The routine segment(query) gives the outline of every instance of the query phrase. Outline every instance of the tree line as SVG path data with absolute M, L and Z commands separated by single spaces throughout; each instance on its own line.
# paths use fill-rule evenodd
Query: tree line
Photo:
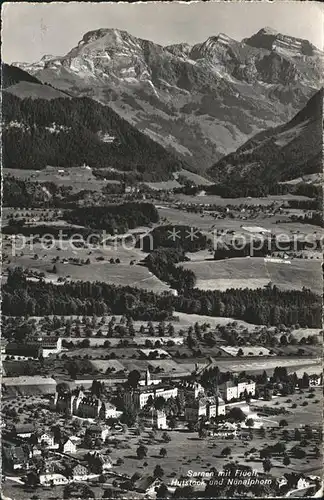
M 265 257 L 274 253 L 275 252 L 283 252 L 298 251 L 310 249 L 321 250 L 322 246 L 322 240 L 315 238 L 311 241 L 292 239 L 288 241 L 284 240 L 280 240 L 280 238 L 272 237 L 257 240 L 242 242 L 240 239 L 234 240 L 223 245 L 218 245 L 214 252 L 214 260 L 222 260 L 226 258 L 245 257 L 249 256 L 258 257 Z
M 306 289 L 281 291 L 275 286 L 264 289 L 231 289 L 224 291 L 213 290 L 186 289 L 177 296 L 173 296 L 169 293 L 159 294 L 128 286 L 124 287 L 106 283 L 81 281 L 65 283 L 59 286 L 52 283 L 46 283 L 42 280 L 35 282 L 28 281 L 25 272 L 18 267 L 8 271 L 8 278 L 3 287 L 2 314 L 10 316 L 83 315 L 130 314 L 133 319 L 154 320 L 160 321 L 171 318 L 175 310 L 180 312 L 202 314 L 211 316 L 230 317 L 256 324 L 275 325 L 294 325 L 298 323 L 301 327 L 322 328 L 322 306 L 321 297 Z
M 107 206 L 83 207 L 64 212 L 64 218 L 67 222 L 83 226 L 94 229 L 105 230 L 111 234 L 119 233 L 123 233 L 130 229 L 140 226 L 145 226 L 151 223 L 157 223 L 159 220 L 159 215 L 157 210 L 153 204 L 141 202 L 137 203 L 130 202 L 119 204 L 111 204 Z

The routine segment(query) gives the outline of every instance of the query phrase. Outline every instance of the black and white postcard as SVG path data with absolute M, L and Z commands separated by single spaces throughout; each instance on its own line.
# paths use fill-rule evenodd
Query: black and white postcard
M 322 468 L 323 464 L 322 425 L 323 402 L 322 321 L 324 224 L 322 203 L 323 143 L 324 6 L 319 2 L 211 2 L 5 2 L 2 6 L 2 149 L 1 438 L 2 455 L 1 498 L 5 500 L 119 499 L 318 498 L 323 496 Z

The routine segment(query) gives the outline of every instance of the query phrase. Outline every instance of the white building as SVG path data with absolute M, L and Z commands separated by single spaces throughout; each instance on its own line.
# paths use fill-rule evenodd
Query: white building
M 59 446 L 59 451 L 62 453 L 70 454 L 68 453 L 75 454 L 76 452 L 76 446 L 74 442 L 69 438 L 67 438 L 61 442 Z
M 54 439 L 54 435 L 51 433 L 45 432 L 38 434 L 38 442 L 39 444 L 43 444 L 48 447 L 52 448 L 55 446 Z
M 67 484 L 69 482 L 67 478 L 64 475 L 56 473 L 52 473 L 54 474 L 40 474 L 39 478 L 40 480 L 40 484 L 46 486 Z
M 207 416 L 209 419 L 215 417 L 222 416 L 220 415 L 225 415 L 225 411 L 226 407 L 225 403 L 223 399 L 217 396 L 217 397 L 208 398 L 207 407 Z
M 150 399 L 156 400 L 158 397 L 162 397 L 167 400 L 171 398 L 176 398 L 178 394 L 178 388 L 170 386 L 164 385 L 160 379 L 152 379 L 149 370 L 147 370 L 144 384 L 139 383 L 139 387 L 136 389 L 127 389 L 124 391 L 123 398 L 125 407 L 135 404 L 135 407 L 140 409 L 144 408 Z
M 62 339 L 54 336 L 44 336 L 38 338 L 37 341 L 40 345 L 42 349 L 42 354 L 44 358 L 48 357 L 51 354 L 56 354 L 61 352 L 62 350 Z
M 225 401 L 229 401 L 233 399 L 238 399 L 244 396 L 245 393 L 250 396 L 255 396 L 255 389 L 256 385 L 255 382 L 247 380 L 249 381 L 242 381 L 235 384 L 231 381 L 226 382 L 220 385 L 219 389 Z
M 316 374 L 314 374 L 309 376 L 309 383 L 310 387 L 313 387 L 322 385 L 322 375 Z
M 153 425 L 158 429 L 167 429 L 168 426 L 167 425 L 166 413 L 162 410 L 163 411 L 156 410 L 153 415 Z

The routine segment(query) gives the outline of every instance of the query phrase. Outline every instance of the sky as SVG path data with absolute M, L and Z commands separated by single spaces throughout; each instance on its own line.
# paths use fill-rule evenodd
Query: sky
M 35 62 L 47 53 L 56 56 L 64 55 L 78 43 L 86 32 L 100 28 L 115 28 L 128 31 L 132 35 L 164 45 L 181 42 L 196 43 L 204 41 L 210 36 L 224 33 L 238 40 L 252 35 L 262 28 L 268 26 L 284 34 L 307 39 L 323 50 L 324 42 L 323 26 L 324 16 L 324 5 L 318 2 L 282 1 L 278 2 L 199 2 L 183 3 L 178 2 L 148 3 L 93 3 L 71 2 L 40 3 L 8 2 L 2 4 L 2 59 L 6 62 Z

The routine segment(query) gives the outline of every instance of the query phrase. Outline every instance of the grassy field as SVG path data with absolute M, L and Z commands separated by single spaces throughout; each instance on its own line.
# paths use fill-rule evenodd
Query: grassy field
M 231 205 L 238 206 L 242 204 L 251 205 L 259 205 L 266 206 L 275 203 L 281 204 L 287 201 L 292 200 L 305 200 L 309 199 L 308 197 L 289 194 L 283 195 L 270 195 L 266 197 L 257 197 L 253 198 L 249 197 L 231 198 L 223 198 L 217 195 L 194 196 L 182 194 L 177 194 L 173 197 L 183 203 L 200 204 L 198 203 L 209 204 L 214 204 L 222 206 Z
M 298 427 L 301 425 L 309 425 L 310 423 L 314 426 L 321 426 L 323 401 L 322 388 L 316 388 L 314 394 L 315 394 L 314 398 L 309 398 L 309 393 L 306 389 L 302 395 L 298 391 L 294 394 L 283 397 L 274 398 L 270 401 L 259 400 L 252 403 L 251 408 L 255 411 L 259 411 L 263 406 L 274 408 L 280 407 L 289 411 L 289 414 L 283 416 L 281 415 L 271 416 L 271 419 L 279 422 L 283 417 L 287 422 L 289 427 Z M 291 406 L 297 404 L 296 408 Z
M 265 370 L 270 377 L 275 367 L 279 366 L 286 367 L 288 372 L 292 373 L 298 370 L 306 371 L 310 374 L 317 373 L 321 364 L 321 358 L 291 358 L 287 357 L 273 358 L 245 359 L 241 359 L 225 358 L 227 359 L 219 359 L 215 360 L 215 365 L 218 366 L 221 371 L 231 371 L 239 373 L 243 371 L 253 374 L 261 373 Z M 187 369 L 192 372 L 195 367 L 195 362 L 199 362 L 199 367 L 203 368 L 209 364 L 199 359 L 182 360 L 178 360 L 178 364 L 184 364 Z
M 315 231 L 318 236 L 324 234 L 323 228 L 308 224 L 302 224 L 291 221 L 288 216 L 278 214 L 272 215 L 260 213 L 256 213 L 253 217 L 249 217 L 244 214 L 237 214 L 236 218 L 217 219 L 212 214 L 206 213 L 194 213 L 165 204 L 156 204 L 161 220 L 166 220 L 171 224 L 185 224 L 199 229 L 204 232 L 209 233 L 219 229 L 235 231 L 248 237 L 248 231 L 243 231 L 242 226 L 260 226 L 270 231 L 274 234 L 286 234 L 291 237 L 293 233 L 298 232 L 300 238 L 307 235 L 313 235 Z M 229 200 L 219 198 L 221 200 L 210 200 L 210 203 L 215 203 L 224 206 L 229 205 Z M 201 197 L 201 202 L 199 197 L 195 197 L 193 203 L 198 204 L 203 204 L 206 197 Z M 236 199 L 237 203 L 232 203 L 235 205 L 241 205 L 242 199 Z M 254 198 L 247 201 L 259 201 Z
M 61 243 L 56 242 L 53 248 L 48 249 L 39 243 L 32 243 L 28 239 L 22 250 L 19 241 L 12 252 L 12 245 L 7 239 L 4 245 L 4 252 L 8 254 L 10 263 L 6 262 L 3 269 L 4 274 L 7 267 L 14 267 L 18 266 L 40 272 L 44 272 L 47 278 L 55 282 L 60 277 L 68 277 L 73 280 L 101 281 L 123 286 L 132 286 L 150 290 L 158 293 L 169 290 L 169 286 L 162 282 L 145 267 L 137 264 L 147 255 L 138 248 L 127 247 L 118 243 L 106 244 L 91 250 L 87 248 L 76 248 L 66 240 Z M 81 265 L 63 261 L 76 258 L 85 261 L 89 259 L 91 264 Z M 121 260 L 119 264 L 113 264 L 108 261 L 112 258 Z M 54 262 L 56 267 L 56 273 L 52 273 Z M 132 260 L 135 265 L 129 265 Z
M 301 290 L 304 286 L 321 295 L 322 290 L 321 267 L 321 261 L 306 261 L 299 259 L 292 260 L 291 264 L 271 262 L 265 262 L 263 258 L 235 258 L 220 261 L 208 260 L 186 262 L 181 264 L 184 268 L 192 270 L 196 274 L 197 280 L 197 287 L 203 289 L 212 289 L 225 290 L 229 288 L 261 288 L 271 282 L 278 287 L 282 289 L 294 289 Z
M 84 190 L 101 191 L 104 186 L 109 182 L 113 182 L 115 181 L 100 180 L 93 175 L 91 170 L 80 167 L 72 168 L 48 167 L 46 169 L 40 170 L 36 170 L 4 169 L 4 175 L 8 174 L 21 179 L 42 182 L 53 182 L 59 186 L 72 186 L 74 192 Z

